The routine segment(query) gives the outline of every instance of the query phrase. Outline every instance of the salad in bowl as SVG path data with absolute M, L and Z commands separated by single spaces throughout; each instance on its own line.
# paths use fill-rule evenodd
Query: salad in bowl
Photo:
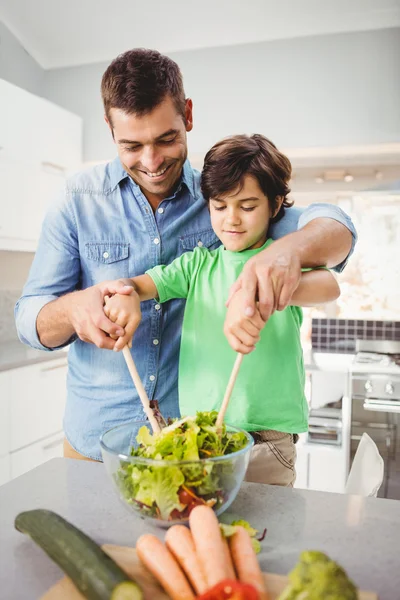
M 221 514 L 233 502 L 243 481 L 250 457 L 253 439 L 246 431 L 224 424 L 220 429 L 216 427 L 217 411 L 199 412 L 194 416 L 176 420 L 156 434 L 152 434 L 147 422 L 131 422 L 111 429 L 102 435 L 100 442 L 104 463 L 119 496 L 126 506 L 144 518 L 152 519 L 159 524 L 168 526 L 178 522 L 186 522 L 195 506 L 203 504 L 212 507 L 217 514 Z

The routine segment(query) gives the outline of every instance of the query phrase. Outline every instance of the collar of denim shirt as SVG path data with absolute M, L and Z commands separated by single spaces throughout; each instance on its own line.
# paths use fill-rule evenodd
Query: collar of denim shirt
M 111 188 L 115 188 L 121 181 L 127 178 L 130 178 L 133 186 L 139 189 L 139 187 L 133 179 L 129 177 L 118 156 L 110 164 L 110 180 Z M 171 200 L 175 198 L 182 188 L 182 183 L 186 186 L 193 198 L 195 195 L 195 190 L 193 172 L 192 167 L 188 159 L 185 160 L 181 180 L 175 192 L 169 199 Z

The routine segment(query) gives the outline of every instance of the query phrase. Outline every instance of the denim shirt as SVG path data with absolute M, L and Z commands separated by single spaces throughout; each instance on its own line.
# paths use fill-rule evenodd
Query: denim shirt
M 44 305 L 62 295 L 106 280 L 138 276 L 156 265 L 168 263 L 185 252 L 200 246 L 213 249 L 221 244 L 211 228 L 209 212 L 200 191 L 200 174 L 186 161 L 180 183 L 175 193 L 162 201 L 154 213 L 140 189 L 127 174 L 118 158 L 110 163 L 93 167 L 70 178 L 62 195 L 51 207 L 45 218 L 38 247 L 26 285 L 15 309 L 16 324 L 20 340 L 34 348 L 50 351 L 40 343 L 36 329 L 37 315 Z M 130 420 L 144 420 L 145 416 L 122 355 L 84 342 L 73 336 L 68 354 L 67 399 L 64 421 L 65 436 L 75 450 L 89 458 L 100 459 L 99 436 L 107 429 Z M 164 417 L 178 417 L 178 360 L 184 300 L 173 300 L 161 306 L 154 299 L 142 303 L 142 321 L 134 337 L 132 351 L 139 373 L 150 399 L 158 399 Z M 282 220 L 271 226 L 270 237 L 278 238 L 303 226 L 316 217 L 329 217 L 341 222 L 352 231 L 354 247 L 356 234 L 350 218 L 337 207 L 330 205 L 314 204 L 303 210 L 294 207 L 287 209 Z M 337 270 L 344 268 L 344 262 Z

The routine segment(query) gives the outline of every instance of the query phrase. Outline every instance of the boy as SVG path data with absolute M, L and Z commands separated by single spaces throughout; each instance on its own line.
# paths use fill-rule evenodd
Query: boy
M 239 275 L 246 261 L 272 243 L 267 234 L 270 223 L 282 218 L 285 208 L 291 205 L 288 199 L 291 163 L 271 142 L 261 135 L 240 135 L 225 139 L 213 146 L 205 158 L 201 182 L 203 196 L 209 205 L 212 227 L 222 243 L 220 248 L 210 251 L 202 247 L 183 254 L 167 266 L 157 266 L 131 281 L 134 289 L 130 296 L 114 295 L 104 309 L 108 318 L 132 333 L 140 320 L 140 302 L 157 297 L 160 303 L 176 298 L 186 298 L 186 303 L 181 342 L 179 372 L 179 400 L 181 415 L 195 414 L 196 410 L 218 410 L 220 406 L 236 355 L 223 334 L 226 307 L 224 303 L 230 287 Z M 226 422 L 251 432 L 256 441 L 246 478 L 250 481 L 291 486 L 295 479 L 295 441 L 298 433 L 306 431 L 308 411 L 304 393 L 304 371 L 300 335 L 302 316 L 301 307 L 333 301 L 339 294 L 338 284 L 329 271 L 321 269 L 304 272 L 288 308 L 280 312 L 275 312 L 265 325 L 258 312 L 246 320 L 236 335 L 240 342 L 234 349 L 248 355 L 244 359 L 238 375 L 226 415 Z M 120 348 L 128 341 L 125 335 L 116 348 Z

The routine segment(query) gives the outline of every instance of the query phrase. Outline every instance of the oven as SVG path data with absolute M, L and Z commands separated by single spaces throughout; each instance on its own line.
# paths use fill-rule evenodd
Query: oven
M 351 383 L 351 428 L 350 461 L 351 463 L 363 432 L 367 433 L 374 440 L 385 463 L 385 472 L 384 483 L 378 495 L 383 497 L 400 499 L 400 455 L 398 445 L 398 435 L 400 424 L 400 368 L 397 364 L 397 354 L 392 356 L 378 351 L 374 346 L 374 352 L 360 351 L 356 356 L 352 370 Z

